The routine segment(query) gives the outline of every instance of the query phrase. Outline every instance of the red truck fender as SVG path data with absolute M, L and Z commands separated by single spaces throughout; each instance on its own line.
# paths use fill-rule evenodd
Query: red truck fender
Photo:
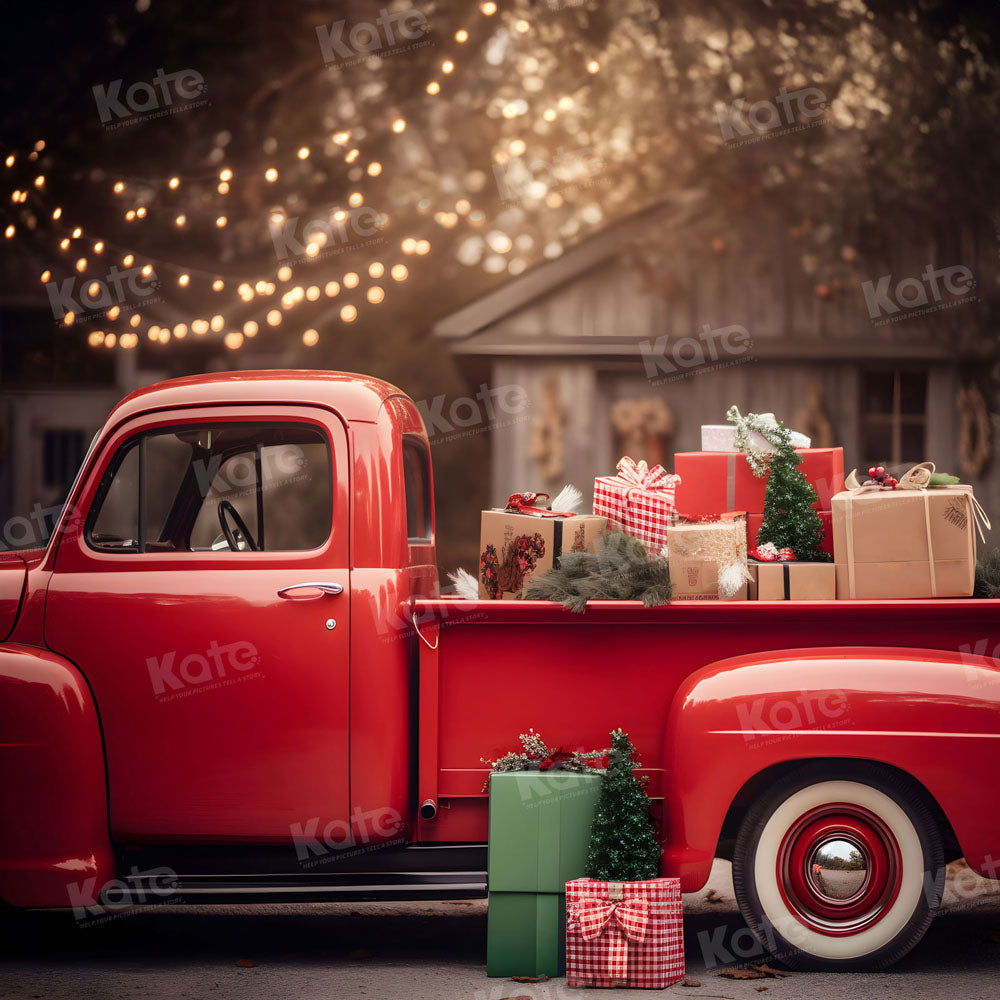
M 0 830 L 0 899 L 13 906 L 78 906 L 92 903 L 101 887 L 114 878 L 115 870 L 109 831 L 106 772 L 98 713 L 88 687 L 80 672 L 67 660 L 41 648 L 5 643 L 0 646 L 0 812 L 4 819 Z
M 752 654 L 716 662 L 692 674 L 675 694 L 669 715 L 664 744 L 664 810 L 669 846 L 664 857 L 665 873 L 682 879 L 683 892 L 695 891 L 705 884 L 723 833 L 733 834 L 742 813 L 755 795 L 781 780 L 782 773 L 805 761 L 828 761 L 832 774 L 839 760 L 877 762 L 903 772 L 923 787 L 944 828 L 943 836 L 979 873 L 996 879 L 1000 873 L 1000 806 L 988 785 L 1000 766 L 1000 660 L 982 655 L 939 650 L 842 647 Z

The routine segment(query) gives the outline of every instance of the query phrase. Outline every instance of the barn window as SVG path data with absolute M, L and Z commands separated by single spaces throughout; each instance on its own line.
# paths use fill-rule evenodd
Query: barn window
M 926 455 L 927 370 L 901 369 L 886 369 L 864 372 L 862 378 L 861 397 L 862 419 L 861 425 L 863 465 L 864 469 L 873 464 L 882 464 L 895 466 L 923 461 Z

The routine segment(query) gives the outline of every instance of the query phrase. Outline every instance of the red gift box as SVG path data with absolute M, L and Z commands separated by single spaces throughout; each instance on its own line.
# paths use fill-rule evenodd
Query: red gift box
M 627 533 L 641 540 L 652 554 L 658 554 L 666 542 L 666 531 L 673 518 L 675 507 L 675 490 L 680 484 L 680 476 L 666 473 L 660 464 L 648 469 L 645 461 L 635 462 L 626 455 L 617 465 L 618 475 L 594 478 L 593 514 L 604 516 Z
M 620 986 L 660 989 L 682 980 L 685 974 L 681 893 L 679 879 L 664 878 L 620 883 L 581 878 L 566 883 L 566 965 L 567 985 L 571 987 L 607 987 Z
M 744 510 L 751 514 L 763 514 L 767 476 L 760 478 L 755 477 L 744 454 L 733 452 L 691 452 L 675 454 L 675 471 L 681 478 L 676 490 L 676 509 L 683 514 L 705 514 L 733 510 Z M 824 448 L 796 449 L 803 459 L 799 467 L 818 494 L 818 511 L 832 511 L 831 497 L 844 489 L 843 448 Z
M 824 535 L 820 545 L 821 549 L 833 556 L 832 511 L 821 510 L 818 511 L 824 530 Z M 748 514 L 747 519 L 747 549 L 751 554 L 756 545 L 756 539 L 763 522 L 763 514 Z

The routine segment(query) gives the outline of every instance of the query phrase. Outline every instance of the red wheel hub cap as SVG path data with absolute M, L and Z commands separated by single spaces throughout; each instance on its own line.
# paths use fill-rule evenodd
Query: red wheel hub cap
M 831 936 L 856 934 L 879 921 L 890 908 L 898 893 L 902 870 L 900 848 L 891 830 L 877 815 L 862 807 L 847 803 L 833 803 L 816 808 L 798 818 L 785 835 L 779 849 L 776 875 L 783 900 L 799 921 L 810 929 Z

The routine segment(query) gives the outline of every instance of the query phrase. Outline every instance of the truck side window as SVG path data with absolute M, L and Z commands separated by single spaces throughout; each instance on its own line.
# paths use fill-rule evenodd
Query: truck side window
M 409 541 L 430 541 L 432 530 L 430 511 L 430 482 L 429 463 L 426 448 L 421 440 L 416 438 L 404 437 L 402 450 L 407 521 L 407 533 Z
M 318 428 L 302 423 L 265 424 L 233 422 L 224 424 L 189 426 L 148 433 L 126 443 L 105 475 L 88 522 L 86 540 L 93 549 L 117 552 L 176 552 L 293 551 L 322 547 L 330 534 L 332 518 L 332 473 L 330 452 L 325 436 Z

